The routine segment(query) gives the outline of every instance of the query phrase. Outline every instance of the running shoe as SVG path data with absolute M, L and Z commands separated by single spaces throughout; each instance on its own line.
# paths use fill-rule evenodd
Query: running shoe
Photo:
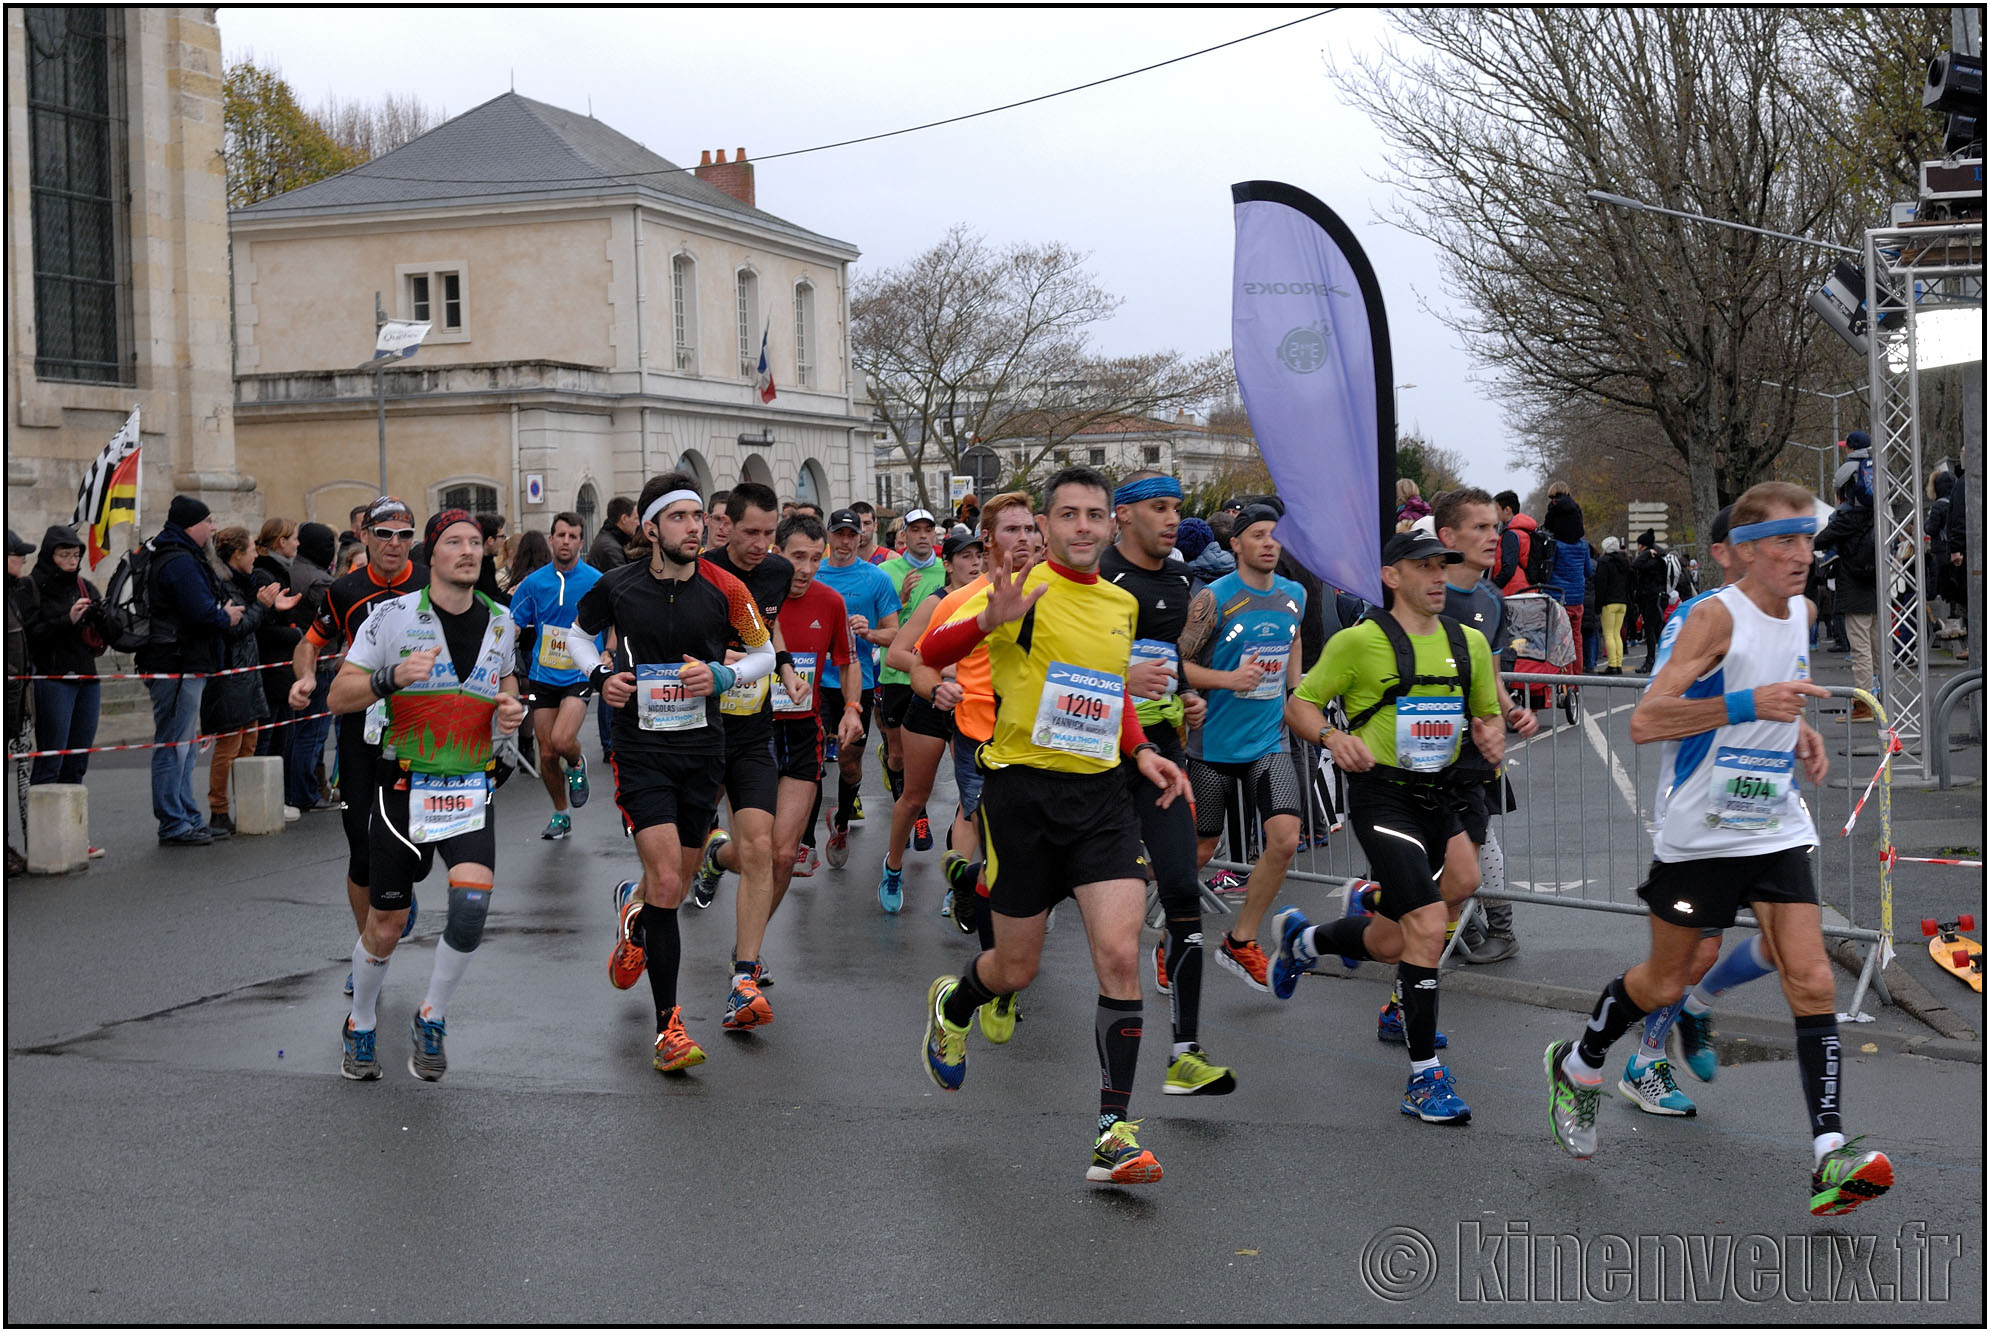
M 721 1025 L 725 1030 L 743 1031 L 771 1022 L 773 1018 L 772 1008 L 760 991 L 756 967 L 756 973 L 735 973 Z
M 934 841 L 929 818 L 923 813 L 915 820 L 913 834 L 913 848 L 919 851 L 927 851 L 931 849 Z
M 619 914 L 627 903 L 631 901 L 638 885 L 636 881 L 623 880 L 615 883 L 611 888 L 611 897 L 615 910 Z
M 882 909 L 888 913 L 896 914 L 901 910 L 903 902 L 903 892 L 902 871 L 893 869 L 887 865 L 882 867 L 878 891 L 878 896 Z
M 1574 1047 L 1570 1041 L 1557 1041 L 1549 1045 L 1544 1052 L 1543 1062 L 1550 1086 L 1550 1121 L 1556 1141 L 1571 1155 L 1579 1159 L 1587 1159 L 1594 1155 L 1597 1144 L 1595 1119 L 1600 1096 L 1600 1085 L 1585 1086 L 1572 1080 L 1562 1066 Z
M 424 1020 L 418 1012 L 412 1017 L 411 1028 L 412 1049 L 408 1063 L 409 1072 L 420 1079 L 433 1082 L 441 1080 L 448 1068 L 444 1047 L 445 1023 L 442 1019 Z
M 792 875 L 795 878 L 805 878 L 813 876 L 819 864 L 816 848 L 803 845 L 797 848 Z
M 1712 1013 L 1695 1014 L 1682 1007 L 1674 1025 L 1681 1059 L 1696 1078 L 1703 1082 L 1713 1082 L 1718 1072 L 1718 1055 L 1712 1043 Z
M 949 850 L 943 858 L 943 874 L 949 886 L 945 911 L 962 933 L 971 934 L 976 931 L 981 907 L 979 896 L 975 890 L 981 867 L 980 861 L 969 862 L 960 852 Z
M 713 828 L 705 840 L 699 866 L 695 875 L 692 895 L 694 904 L 700 909 L 707 909 L 712 904 L 724 872 L 717 862 L 718 853 L 731 839 L 724 829 Z
M 846 828 L 833 828 L 824 852 L 824 859 L 832 869 L 840 869 L 846 867 L 849 857 L 848 832 Z
M 589 799 L 590 789 L 587 765 L 583 754 L 579 764 L 567 767 L 566 775 L 570 804 L 576 809 L 585 806 Z
M 571 836 L 571 820 L 569 815 L 564 813 L 554 813 L 542 835 L 542 840 L 564 840 Z
M 758 986 L 763 989 L 771 987 L 774 982 L 770 971 L 765 967 L 764 963 L 756 961 L 754 965 L 754 977 Z M 735 951 L 730 956 L 730 967 L 737 973 L 738 961 Z
M 353 980 L 353 972 L 349 971 L 345 979 L 343 987 L 343 994 L 349 997 L 352 996 L 354 991 Z
M 1260 992 L 1269 992 L 1268 971 L 1268 959 L 1254 939 L 1238 945 L 1226 931 L 1214 956 L 1217 963 L 1236 975 L 1252 988 Z
M 1140 1147 L 1135 1136 L 1139 1121 L 1119 1120 L 1097 1139 L 1086 1177 L 1091 1182 L 1130 1184 L 1159 1182 L 1163 1177 L 1162 1168 L 1150 1152 Z
M 1167 971 L 1166 958 L 1169 938 L 1165 935 L 1156 945 L 1153 956 L 1155 987 L 1158 994 L 1167 995 L 1171 993 L 1171 981 Z
M 1347 888 L 1343 918 L 1371 916 L 1379 898 L 1379 886 L 1367 880 L 1353 880 Z M 1341 955 L 1340 959 L 1344 967 L 1351 970 L 1357 968 L 1360 960 L 1346 955 Z
M 419 907 L 417 896 L 411 888 L 409 913 L 400 938 L 405 939 L 411 935 L 417 919 Z
M 1427 1123 L 1468 1123 L 1472 1112 L 1457 1094 L 1455 1084 L 1445 1065 L 1438 1066 L 1410 1076 L 1400 1108 L 1403 1114 L 1415 1116 Z
M 704 1062 L 706 1058 L 705 1051 L 686 1033 L 681 1016 L 681 1007 L 673 1007 L 664 1030 L 656 1036 L 653 1065 L 658 1072 L 667 1073 L 681 1072 Z
M 1827 1153 L 1812 1176 L 1810 1210 L 1813 1215 L 1838 1215 L 1848 1212 L 1886 1192 L 1894 1182 L 1893 1168 L 1888 1157 L 1880 1151 L 1858 1151 L 1856 1144 L 1864 1139 L 1860 1135 Z
M 977 1009 L 979 1023 L 984 1038 L 993 1044 L 1006 1044 L 1012 1038 L 1020 1017 L 1020 1004 L 1017 995 L 1000 995 Z
M 643 904 L 632 899 L 623 904 L 619 916 L 618 941 L 608 961 L 608 972 L 611 983 L 615 988 L 625 990 L 632 987 L 642 975 L 647 963 L 643 945 L 634 938 Z
M 1200 1045 L 1191 1044 L 1190 1049 L 1172 1057 L 1169 1064 L 1163 1090 L 1166 1095 L 1225 1095 L 1235 1090 L 1236 1082 L 1232 1069 L 1211 1064 Z
M 1669 1061 L 1662 1059 L 1646 1064 L 1634 1056 L 1617 1087 L 1618 1092 L 1648 1113 L 1662 1116 L 1697 1117 L 1696 1105 L 1677 1088 Z
M 1383 1006 L 1378 1015 L 1377 1039 L 1383 1043 L 1402 1045 L 1407 1043 L 1403 1016 L 1399 1001 L 1392 999 Z M 1448 1048 L 1448 1037 L 1441 1030 L 1435 1033 L 1434 1048 L 1443 1049 Z
M 1304 943 L 1304 934 L 1311 922 L 1297 907 L 1286 907 L 1274 917 L 1273 925 L 1278 944 L 1271 962 L 1269 977 L 1271 992 L 1281 1000 L 1289 999 L 1295 991 L 1298 977 L 1311 969 L 1318 956 Z
M 851 817 L 851 821 L 864 821 L 865 817 L 861 795 L 854 797 Z
M 923 1044 L 923 1059 L 929 1076 L 943 1091 L 957 1091 L 965 1078 L 967 1028 L 955 1026 L 946 1020 L 943 1010 L 944 999 L 958 981 L 952 976 L 942 976 L 935 979 L 929 989 L 926 1026 Z
M 383 1072 L 375 1055 L 375 1030 L 355 1031 L 349 1015 L 342 1025 L 342 1052 L 341 1075 L 348 1080 L 373 1080 L 382 1077 Z
M 1221 869 L 1205 883 L 1211 892 L 1219 894 L 1232 894 L 1241 893 L 1246 890 L 1246 880 L 1229 869 Z

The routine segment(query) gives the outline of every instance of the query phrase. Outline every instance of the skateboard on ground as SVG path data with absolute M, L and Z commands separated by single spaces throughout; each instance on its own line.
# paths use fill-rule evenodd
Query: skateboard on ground
M 1983 990 L 1983 950 L 1980 943 L 1960 933 L 1975 927 L 1974 915 L 1964 914 L 1955 919 L 1944 922 L 1926 918 L 1920 923 L 1923 934 L 1929 937 L 1929 951 L 1934 962 L 1943 969 L 1963 980 L 1979 993 Z

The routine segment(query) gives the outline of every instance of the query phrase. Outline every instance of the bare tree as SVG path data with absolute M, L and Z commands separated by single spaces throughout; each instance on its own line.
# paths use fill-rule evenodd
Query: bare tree
M 310 114 L 334 142 L 358 155 L 361 160 L 369 160 L 396 149 L 448 119 L 447 109 L 427 107 L 416 95 L 385 93 L 377 102 L 341 98 L 332 93 Z
M 1092 352 L 1089 333 L 1121 304 L 1083 267 L 1086 256 L 1058 243 L 1020 244 L 996 252 L 965 225 L 955 225 L 937 245 L 903 266 L 859 279 L 852 300 L 853 359 L 868 381 L 872 407 L 914 475 L 922 506 L 931 507 L 926 468 L 942 462 L 958 473 L 963 453 L 978 443 L 999 448 L 1010 476 L 1024 478 L 1086 428 L 1121 419 L 1159 416 L 1218 397 L 1233 381 L 1227 351 L 1191 360 L 1171 351 L 1113 358 Z
M 1819 151 L 1820 127 L 1804 100 L 1789 95 L 1793 10 L 1726 8 L 1445 9 L 1398 12 L 1395 22 L 1418 46 L 1393 47 L 1333 75 L 1385 133 L 1401 198 L 1394 220 L 1439 245 L 1462 304 L 1450 317 L 1477 355 L 1503 372 L 1502 389 L 1524 413 L 1602 402 L 1648 416 L 1687 467 L 1694 509 L 1706 516 L 1761 476 L 1788 436 L 1800 394 L 1764 383 L 1793 384 L 1850 373 L 1849 354 L 1803 307 L 1806 291 L 1830 262 L 1811 247 L 1687 221 L 1589 204 L 1584 191 L 1597 189 L 1766 229 L 1835 240 L 1851 231 L 1862 203 L 1851 196 L 1839 156 Z

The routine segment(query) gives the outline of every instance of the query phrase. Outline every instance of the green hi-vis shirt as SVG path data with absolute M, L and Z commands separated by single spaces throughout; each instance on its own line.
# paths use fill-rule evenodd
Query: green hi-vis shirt
M 1475 628 L 1462 626 L 1471 657 L 1471 699 L 1466 709 L 1455 688 L 1447 691 L 1442 685 L 1415 685 L 1399 703 L 1381 708 L 1356 732 L 1379 764 L 1421 772 L 1436 771 L 1454 760 L 1461 745 L 1471 743 L 1467 716 L 1492 718 L 1500 715 L 1496 671 L 1485 637 Z M 1338 696 L 1350 719 L 1378 701 L 1397 677 L 1395 655 L 1382 628 L 1365 621 L 1334 634 L 1295 692 L 1297 696 L 1322 707 Z M 1427 635 L 1411 635 L 1418 676 L 1456 676 L 1458 672 L 1442 627 Z M 1454 705 L 1446 711 L 1447 694 Z
M 911 612 L 935 590 L 944 584 L 946 577 L 946 564 L 936 556 L 929 565 L 922 569 L 913 565 L 901 554 L 885 562 L 879 568 L 890 580 L 901 601 L 900 622 L 910 617 Z M 880 685 L 895 684 L 909 684 L 910 678 L 908 672 L 881 665 L 877 679 Z M 912 590 L 907 594 L 908 582 Z

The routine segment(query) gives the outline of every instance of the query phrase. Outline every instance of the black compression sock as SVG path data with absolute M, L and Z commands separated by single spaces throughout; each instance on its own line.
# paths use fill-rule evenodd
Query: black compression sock
M 1409 1057 L 1415 1062 L 1436 1058 L 1435 1038 L 1437 1029 L 1438 991 L 1438 970 L 1399 961 L 1398 970 L 1403 1025 Z
M 855 810 L 855 804 L 860 787 L 838 772 L 838 805 L 836 819 L 838 826 L 847 828 L 853 817 Z
M 942 1009 L 946 1020 L 958 1026 L 966 1026 L 972 1021 L 977 1008 L 997 997 L 978 977 L 978 956 L 964 972 L 961 978 L 943 1000 Z
M 816 781 L 815 786 L 815 793 L 808 820 L 802 836 L 802 845 L 812 849 L 816 847 L 816 832 L 819 822 L 823 796 L 821 781 Z
M 1632 1001 L 1624 985 L 1624 977 L 1620 975 L 1611 982 L 1599 997 L 1591 1018 L 1576 1048 L 1579 1058 L 1591 1069 L 1600 1069 L 1605 1063 L 1610 1046 L 1634 1023 L 1643 1019 L 1647 1013 Z
M 1199 915 L 1193 918 L 1166 920 L 1166 962 L 1170 989 L 1171 1015 L 1174 1043 L 1194 1043 L 1198 1039 L 1199 1017 L 1199 998 L 1203 972 L 1202 924 Z
M 992 922 L 993 913 L 987 897 L 978 897 L 979 909 L 976 921 L 976 929 L 979 942 L 984 949 L 994 949 L 994 932 Z
M 648 975 L 658 1016 L 658 1030 L 662 1031 L 670 1010 L 677 1006 L 677 982 L 681 951 L 677 911 L 645 903 L 640 914 L 638 923 L 642 933 Z
M 1126 1118 L 1135 1076 L 1140 1040 L 1143 1033 L 1142 1016 L 1143 1002 L 1139 999 L 1121 1000 L 1099 996 L 1095 1032 L 1102 1073 L 1099 1132 L 1104 1134 L 1114 1123 Z
M 1369 921 L 1366 917 L 1345 917 L 1314 928 L 1315 952 L 1322 956 L 1340 955 L 1368 961 L 1371 957 L 1365 946 L 1365 934 Z
M 1842 1133 L 1841 1108 L 1841 1052 L 1837 1018 L 1833 1013 L 1795 1017 L 1796 1055 L 1813 1137 L 1827 1133 Z

